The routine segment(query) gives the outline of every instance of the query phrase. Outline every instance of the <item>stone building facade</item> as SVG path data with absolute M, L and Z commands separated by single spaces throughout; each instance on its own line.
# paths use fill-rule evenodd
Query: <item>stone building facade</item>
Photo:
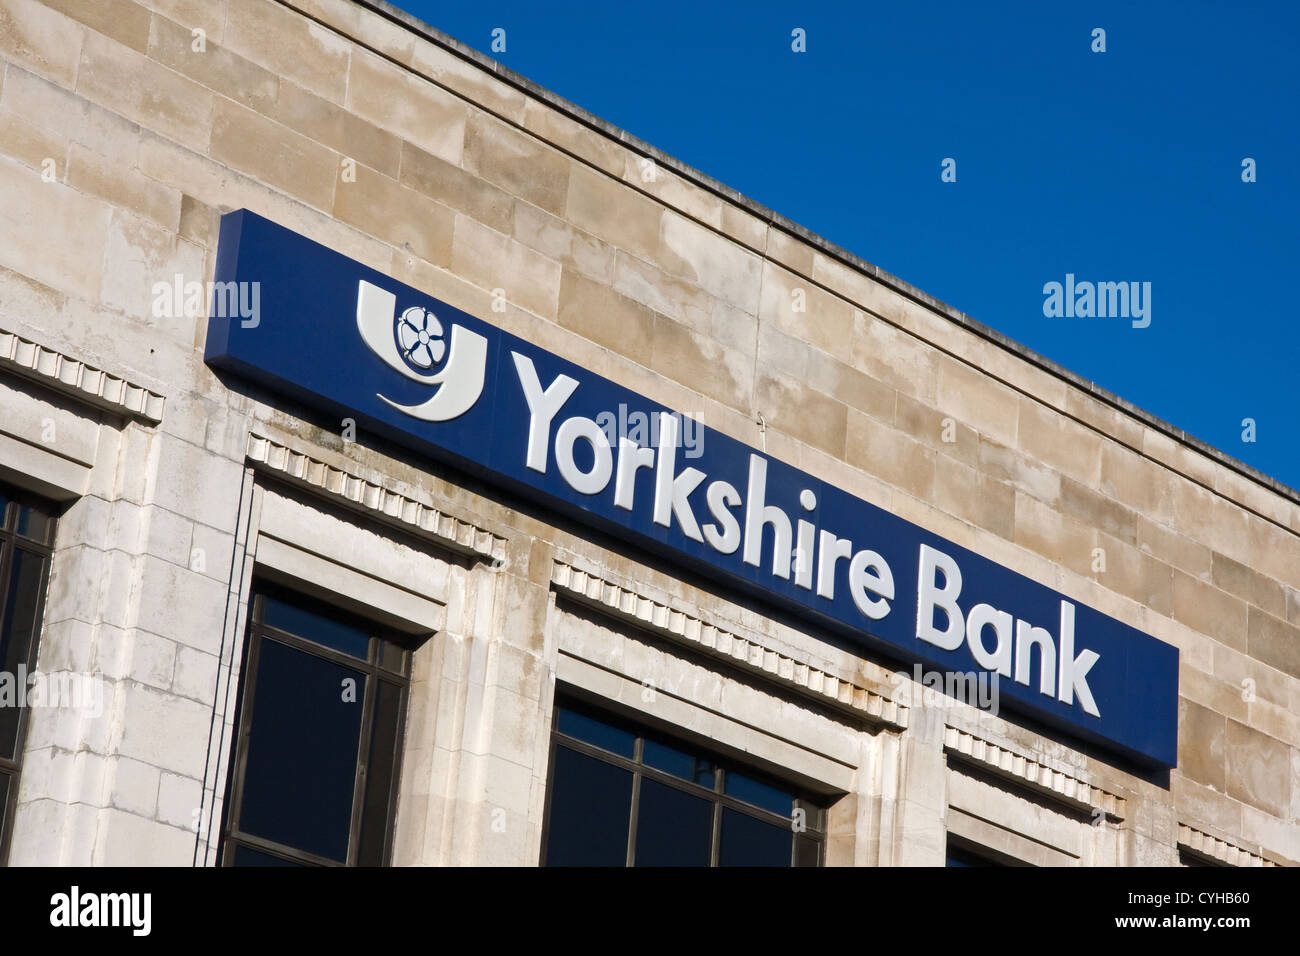
M 583 758 L 634 776 L 641 826 L 651 833 L 651 799 L 676 771 L 653 767 L 652 746 L 693 757 L 690 799 L 713 800 L 712 861 L 728 860 L 728 827 L 774 791 L 798 800 L 812 844 L 795 841 L 794 860 L 832 865 L 940 865 L 965 859 L 1038 865 L 1287 865 L 1300 859 L 1300 496 L 376 0 L 0 0 L 0 475 L 10 608 L 33 619 L 27 668 L 94 691 L 76 701 L 23 707 L 0 798 L 8 863 L 217 865 L 242 848 L 279 859 L 280 805 L 254 826 L 259 746 L 276 731 L 254 721 L 252 666 L 269 688 L 276 648 L 272 609 L 276 595 L 384 638 L 357 652 L 371 753 L 358 773 L 341 855 L 314 844 L 307 861 L 528 865 L 567 860 L 556 766 Z M 924 694 L 907 662 L 848 643 L 792 613 L 338 419 L 214 369 L 203 360 L 223 213 L 246 209 L 833 485 L 1178 649 L 1177 766 L 1148 769 L 1011 712 Z M 279 728 L 317 726 L 287 705 Z M 619 765 L 615 737 L 638 741 Z M 401 700 L 385 712 L 383 681 Z

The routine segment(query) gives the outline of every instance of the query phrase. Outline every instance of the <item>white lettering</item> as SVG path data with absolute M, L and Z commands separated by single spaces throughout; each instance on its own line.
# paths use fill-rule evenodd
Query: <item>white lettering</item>
M 1071 706 L 1076 694 L 1084 711 L 1095 717 L 1101 717 L 1086 679 L 1088 673 L 1099 658 L 1098 653 L 1086 648 L 1076 657 L 1074 653 L 1074 605 L 1062 600 L 1060 614 L 1058 692 L 1058 700 Z
M 629 511 L 633 509 L 636 470 L 643 468 L 653 468 L 655 453 L 653 448 L 644 447 L 625 437 L 619 437 L 618 442 L 618 464 L 615 485 L 614 505 Z
M 716 523 L 707 524 L 703 529 L 704 536 L 709 545 L 722 554 L 732 554 L 739 548 L 741 540 L 741 531 L 739 522 L 729 509 L 741 503 L 740 493 L 729 482 L 718 480 L 711 483 L 706 492 L 707 505 Z
M 519 378 L 530 413 L 530 419 L 526 461 L 526 465 L 529 469 L 545 474 L 551 422 L 576 389 L 579 383 L 571 377 L 561 374 L 543 392 L 533 362 L 528 357 L 512 352 Z
M 817 594 L 822 598 L 833 599 L 835 587 L 835 564 L 839 559 L 851 557 L 853 546 L 851 540 L 838 537 L 830 531 L 822 530 L 819 537 L 819 549 L 817 575 Z
M 678 419 L 671 414 L 661 413 L 659 417 L 659 436 L 653 521 L 664 527 L 671 527 L 671 517 L 675 515 L 684 534 L 693 540 L 703 542 L 703 537 L 688 500 L 690 495 L 707 476 L 704 472 L 694 468 L 687 468 L 679 474 L 675 474 L 678 424 Z
M 962 585 L 961 573 L 954 559 L 922 543 L 920 547 L 920 566 L 918 578 L 918 599 L 917 638 L 947 650 L 954 650 L 960 646 L 964 638 L 964 620 L 957 603 Z M 948 621 L 943 631 L 934 627 L 933 619 L 936 608 L 944 611 Z M 944 587 L 938 587 L 937 575 L 940 571 L 944 576 Z
M 788 580 L 790 575 L 792 530 L 789 518 L 780 508 L 765 504 L 766 491 L 767 461 L 760 456 L 751 454 L 746 499 L 744 546 L 742 561 L 757 568 L 761 562 L 763 529 L 766 524 L 772 526 L 774 537 L 772 572 L 775 576 Z
M 973 607 L 967 616 L 966 633 L 968 645 L 977 664 L 988 670 L 994 670 L 1006 677 L 1011 676 L 1013 619 L 1011 615 L 982 603 Z M 983 642 L 982 632 L 985 627 L 992 627 L 997 639 L 995 650 L 989 653 Z
M 558 429 L 555 447 L 556 462 L 561 475 L 570 487 L 582 494 L 591 495 L 601 493 L 609 483 L 613 466 L 612 453 L 608 439 L 597 423 L 590 419 L 579 417 L 574 417 L 566 420 Z M 577 465 L 574 457 L 575 445 L 579 438 L 587 440 L 593 451 L 594 459 L 590 472 L 582 472 Z
M 883 557 L 874 551 L 862 550 L 853 555 L 849 569 L 849 584 L 855 604 L 864 615 L 874 620 L 881 619 L 889 613 L 890 608 L 888 603 L 895 595 L 893 574 Z M 878 599 L 872 599 L 869 594 L 878 595 Z
M 1040 653 L 1039 688 L 1040 693 L 1055 697 L 1056 664 L 1056 652 L 1053 640 L 1049 632 L 1042 628 L 1033 626 L 1021 619 L 1016 626 L 1016 660 L 1014 681 L 1027 687 L 1030 686 L 1033 647 L 1038 645 Z

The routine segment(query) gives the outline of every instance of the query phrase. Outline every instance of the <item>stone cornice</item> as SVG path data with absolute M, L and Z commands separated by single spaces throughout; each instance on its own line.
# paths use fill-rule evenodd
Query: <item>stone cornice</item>
M 1127 801 L 1123 797 L 1095 786 L 1069 772 L 1051 768 L 1035 759 L 978 736 L 968 730 L 946 724 L 944 732 L 944 746 L 946 751 L 956 758 L 1086 812 L 1100 811 L 1114 819 L 1124 819 L 1127 812 Z
M 475 524 L 383 487 L 358 475 L 340 469 L 257 433 L 249 433 L 247 459 L 255 469 L 337 500 L 354 510 L 359 510 L 458 552 L 499 563 L 505 559 L 505 538 Z
M 841 710 L 896 729 L 907 727 L 907 708 L 881 694 L 842 679 L 765 645 L 761 635 L 738 633 L 739 629 L 724 628 L 703 620 L 697 613 L 678 607 L 672 607 L 628 585 L 612 581 L 608 576 L 586 571 L 557 558 L 553 564 L 552 585 L 557 592 L 596 609 L 609 616 L 698 649 L 712 657 L 721 658 L 765 680 L 775 682 Z
M 0 329 L 0 367 L 37 382 L 52 390 L 86 404 L 129 418 L 136 418 L 157 426 L 162 421 L 164 396 L 121 377 L 90 365 L 77 358 L 24 338 L 14 333 Z
M 1226 865 L 1241 867 L 1277 867 L 1277 863 L 1262 856 L 1261 854 L 1205 832 L 1181 821 L 1178 826 L 1178 845 Z

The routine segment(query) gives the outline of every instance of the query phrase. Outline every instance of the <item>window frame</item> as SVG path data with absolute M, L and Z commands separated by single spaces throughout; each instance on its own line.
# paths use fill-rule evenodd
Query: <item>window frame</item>
M 47 598 L 52 569 L 55 537 L 61 508 L 57 503 L 1 482 L 0 493 L 7 499 L 0 509 L 0 625 L 5 617 L 13 567 L 14 552 L 19 549 L 39 555 L 42 560 L 42 570 L 35 612 L 35 623 L 23 663 L 29 674 L 35 673 L 41 647 Z M 0 756 L 0 771 L 9 777 L 9 789 L 0 808 L 0 866 L 7 866 L 12 840 L 14 818 L 23 766 L 26 738 L 30 722 L 28 706 L 20 705 L 15 740 L 15 756 L 11 759 Z M 17 509 L 22 506 L 33 508 L 48 518 L 44 541 L 18 534 L 16 528 Z
M 217 856 L 219 866 L 232 867 L 239 846 L 298 865 L 326 867 L 357 867 L 360 849 L 379 685 L 381 681 L 398 688 L 400 695 L 394 738 L 393 769 L 386 808 L 380 866 L 391 866 L 410 693 L 410 674 L 415 650 L 410 637 L 302 592 L 262 578 L 254 578 L 244 639 L 244 659 L 240 675 L 241 686 L 232 731 L 232 744 Z M 239 830 L 251 733 L 255 718 L 254 707 L 260 654 L 263 641 L 268 638 L 298 651 L 359 671 L 366 676 L 356 756 L 346 861 L 340 862 Z M 270 624 L 263 621 L 266 599 L 283 601 L 364 631 L 369 639 L 366 661 Z M 400 671 L 383 663 L 382 644 L 394 644 L 402 650 Z
M 548 752 L 548 768 L 539 864 L 542 868 L 547 866 L 557 748 L 562 746 L 627 771 L 633 774 L 624 868 L 634 868 L 642 782 L 645 778 L 711 802 L 711 819 L 709 868 L 721 867 L 722 814 L 727 808 L 769 824 L 790 828 L 792 819 L 747 802 L 725 791 L 727 775 L 731 772 L 792 793 L 797 806 L 820 814 L 820 827 L 809 826 L 792 834 L 790 868 L 798 868 L 798 841 L 801 836 L 817 844 L 816 868 L 825 867 L 829 808 L 825 799 L 759 768 L 750 766 L 643 722 L 560 691 L 555 698 Z M 557 716 L 561 709 L 570 710 L 634 735 L 633 758 L 628 758 L 560 731 Z M 711 789 L 643 762 L 646 740 L 713 762 L 715 783 Z
M 946 834 L 944 868 L 1020 868 L 1033 866 L 1028 862 L 1014 858 L 966 838 L 957 836 L 950 832 Z M 953 863 L 954 858 L 966 862 Z
M 1231 865 L 1206 853 L 1198 851 L 1189 846 L 1179 843 L 1177 847 L 1179 866 L 1185 868 L 1232 868 Z

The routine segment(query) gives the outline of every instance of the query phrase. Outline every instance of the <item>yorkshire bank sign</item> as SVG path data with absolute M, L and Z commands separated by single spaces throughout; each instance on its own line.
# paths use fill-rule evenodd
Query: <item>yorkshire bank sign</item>
M 243 209 L 223 217 L 215 283 L 258 283 L 260 315 L 251 321 L 221 309 L 209 319 L 206 362 L 330 413 L 638 545 L 887 656 L 942 670 L 997 674 L 1003 704 L 1077 738 L 1149 765 L 1170 767 L 1176 764 L 1178 651 L 1163 642 L 703 425 L 690 458 L 682 453 L 682 415 Z M 654 427 L 624 435 L 608 427 L 614 411 Z

